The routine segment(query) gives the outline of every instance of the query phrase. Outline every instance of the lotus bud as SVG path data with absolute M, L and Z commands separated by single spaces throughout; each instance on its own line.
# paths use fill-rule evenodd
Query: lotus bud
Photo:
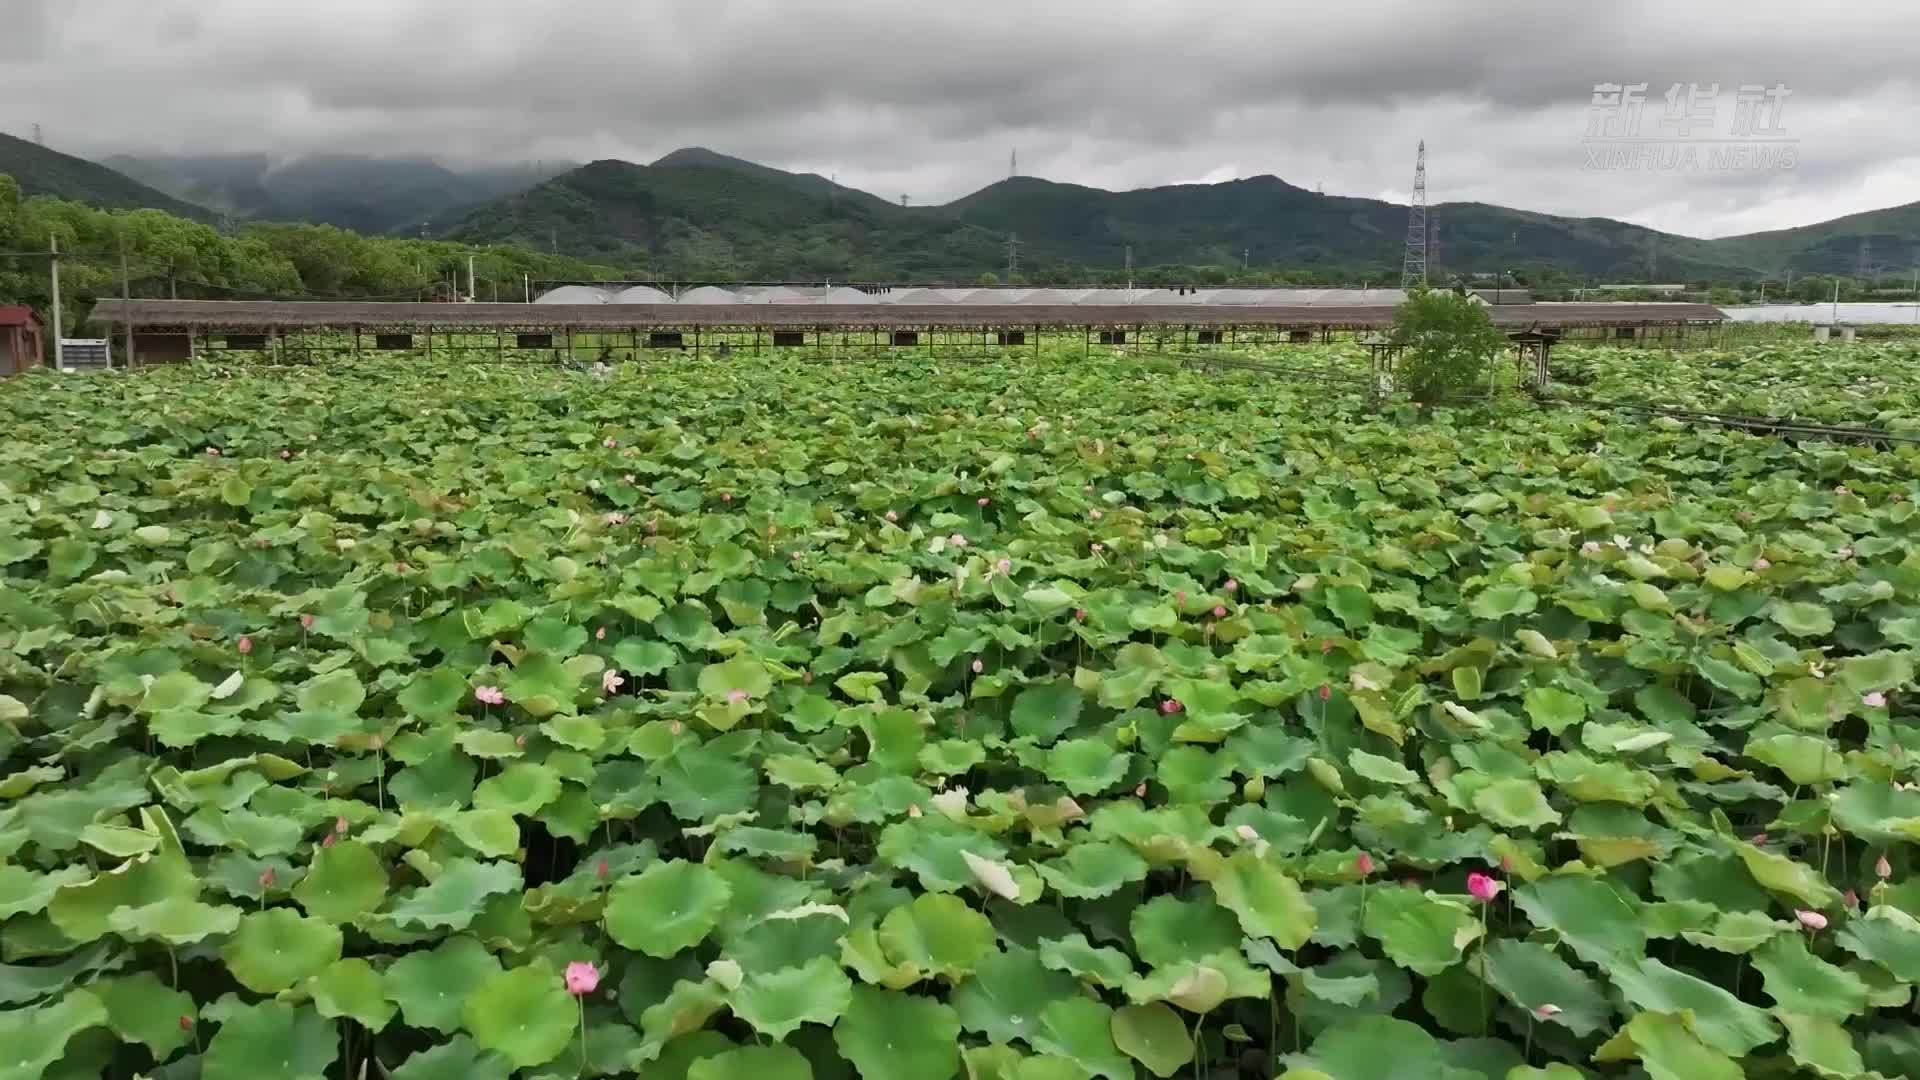
M 1892 871 L 1891 865 L 1883 853 L 1876 861 L 1874 865 L 1874 871 L 1877 877 L 1883 881 L 1890 878 Z

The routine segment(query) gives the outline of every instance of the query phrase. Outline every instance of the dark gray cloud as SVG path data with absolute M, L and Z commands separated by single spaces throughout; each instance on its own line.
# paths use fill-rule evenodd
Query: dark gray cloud
M 85 0 L 0 0 L 0 129 L 21 133 L 42 122 L 52 145 L 78 153 L 219 152 L 422 154 L 454 160 L 648 159 L 693 143 L 925 203 L 949 200 L 1005 174 L 1008 150 L 1018 148 L 1022 173 L 1112 188 L 1269 174 L 1330 192 L 1404 198 L 1415 141 L 1429 141 L 1431 198 L 1622 218 L 1698 236 L 1780 227 L 1920 199 L 1920 138 L 1907 116 L 1920 91 L 1907 51 L 1920 36 L 1920 7 L 1909 0 L 1862 0 L 1820 12 L 1759 0 L 1569 5 L 1391 0 L 1324 5 L 1171 0 L 853 4 L 838 0 L 576 0 L 558 5 L 499 0 Z M 1699 166 L 1591 169 L 1583 143 L 1596 82 L 1649 82 L 1642 129 L 1657 134 L 1671 83 L 1720 84 L 1715 122 L 1695 135 L 1727 136 L 1738 85 L 1785 83 L 1791 90 L 1781 121 L 1795 148 L 1794 167 L 1730 169 Z

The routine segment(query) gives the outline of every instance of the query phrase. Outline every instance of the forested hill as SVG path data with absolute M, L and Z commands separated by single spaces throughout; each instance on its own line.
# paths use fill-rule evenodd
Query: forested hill
M 161 192 L 101 164 L 53 150 L 16 137 L 0 134 L 0 174 L 10 175 L 24 195 L 51 195 L 109 209 L 153 208 L 197 221 L 211 221 L 216 216 L 209 210 Z

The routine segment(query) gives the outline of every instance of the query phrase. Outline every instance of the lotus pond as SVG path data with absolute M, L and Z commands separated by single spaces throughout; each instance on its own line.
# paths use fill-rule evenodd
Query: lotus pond
M 1334 1080 L 1920 1075 L 1920 799 L 1913 662 L 1920 635 L 1920 452 L 1777 440 L 1511 400 L 1468 410 L 1367 412 L 1361 396 L 1254 372 L 1201 373 L 1078 351 L 1034 362 L 813 364 L 774 357 L 625 366 L 611 379 L 512 366 L 153 371 L 0 383 L 0 1077 L 831 1079 L 1331 1076 Z M 1660 352 L 1570 351 L 1611 393 L 1786 396 L 1777 361 Z M 1918 416 L 1911 380 L 1872 388 L 1881 422 Z M 1867 345 L 1806 360 L 1851 382 Z

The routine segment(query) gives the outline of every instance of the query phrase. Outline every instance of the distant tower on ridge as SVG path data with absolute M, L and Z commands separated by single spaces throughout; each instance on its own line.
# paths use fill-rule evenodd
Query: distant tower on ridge
M 1401 284 L 1402 289 L 1424 287 L 1428 282 L 1428 251 L 1425 155 L 1424 139 L 1418 145 L 1416 167 L 1409 205 L 1409 215 Z
M 1010 150 L 1009 167 L 1009 171 L 1008 175 L 1010 179 L 1018 175 L 1017 156 L 1017 149 Z

